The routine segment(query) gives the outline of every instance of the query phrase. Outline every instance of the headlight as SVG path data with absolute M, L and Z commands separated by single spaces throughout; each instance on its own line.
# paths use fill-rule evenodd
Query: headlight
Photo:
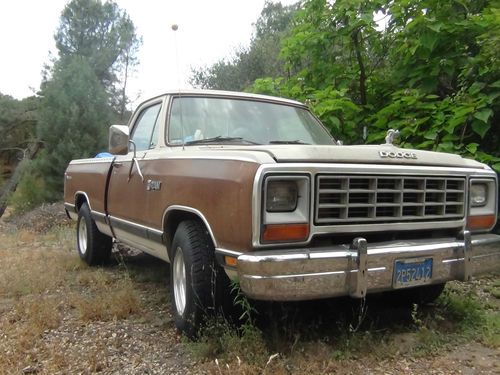
M 297 206 L 298 196 L 298 189 L 296 181 L 287 180 L 283 181 L 277 180 L 269 181 L 267 185 L 266 204 L 266 212 L 291 212 L 295 210 Z
M 467 219 L 467 228 L 473 232 L 482 232 L 490 230 L 495 225 L 496 221 L 497 198 L 496 196 L 497 188 L 495 179 L 485 178 L 481 178 L 471 178 L 469 188 L 469 211 Z
M 310 226 L 309 223 L 310 212 L 309 208 L 310 204 L 310 175 L 300 174 L 281 175 L 275 174 L 265 176 L 263 187 L 263 197 L 261 219 L 261 235 L 260 239 L 262 243 L 273 243 L 296 242 L 306 241 L 309 235 Z
M 470 198 L 471 206 L 474 207 L 478 207 L 485 206 L 487 202 L 488 188 L 488 186 L 484 183 L 472 183 L 471 185 L 470 194 Z

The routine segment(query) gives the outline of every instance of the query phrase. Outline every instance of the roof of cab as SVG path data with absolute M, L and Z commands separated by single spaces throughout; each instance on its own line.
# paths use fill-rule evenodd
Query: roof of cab
M 170 90 L 162 94 L 148 99 L 143 102 L 139 106 L 146 102 L 151 100 L 157 98 L 167 95 L 176 96 L 194 96 L 217 97 L 229 97 L 243 99 L 250 99 L 292 105 L 296 106 L 307 107 L 302 103 L 294 100 L 272 96 L 249 93 L 228 91 L 216 90 L 210 90 L 192 89 L 190 90 L 183 89 L 179 90 Z

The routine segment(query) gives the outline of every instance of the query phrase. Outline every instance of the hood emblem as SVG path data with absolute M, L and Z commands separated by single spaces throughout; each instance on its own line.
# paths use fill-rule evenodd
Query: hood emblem
M 394 140 L 397 138 L 399 138 L 400 133 L 399 130 L 389 129 L 387 132 L 385 139 L 386 145 L 393 145 Z
M 417 159 L 417 155 L 413 152 L 399 151 L 393 152 L 395 151 L 383 151 L 379 151 L 379 155 L 381 158 L 402 159 Z M 389 145 L 393 146 L 393 143 L 396 138 L 399 138 L 400 132 L 397 130 L 389 129 L 385 138 L 385 145 Z
M 417 155 L 415 153 L 411 152 L 400 151 L 396 152 L 390 151 L 379 151 L 379 155 L 381 158 L 402 159 L 417 159 Z

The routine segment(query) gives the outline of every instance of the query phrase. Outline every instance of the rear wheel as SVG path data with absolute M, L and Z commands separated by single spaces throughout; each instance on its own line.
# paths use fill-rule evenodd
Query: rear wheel
M 87 203 L 83 203 L 78 213 L 77 230 L 77 247 L 80 258 L 85 261 L 89 265 L 96 265 L 105 263 L 110 257 L 112 245 L 112 238 L 99 232 L 95 223 L 91 216 L 90 210 Z
M 205 227 L 198 221 L 191 220 L 181 222 L 177 229 L 172 243 L 170 283 L 171 287 L 171 297 L 176 327 L 190 338 L 195 338 L 206 317 L 217 313 L 223 302 L 225 293 L 228 289 L 229 280 L 220 266 L 215 262 L 214 247 Z

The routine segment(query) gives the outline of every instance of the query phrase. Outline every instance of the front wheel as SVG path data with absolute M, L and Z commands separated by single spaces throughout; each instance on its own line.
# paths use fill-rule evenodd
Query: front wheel
M 80 258 L 86 262 L 87 264 L 92 266 L 105 263 L 109 258 L 111 253 L 112 243 L 112 238 L 100 232 L 91 216 L 90 210 L 87 203 L 83 203 L 78 213 L 77 230 L 77 247 Z
M 221 304 L 224 291 L 229 281 L 220 266 L 216 263 L 214 255 L 214 247 L 205 227 L 199 221 L 189 220 L 180 223 L 175 233 L 172 244 L 171 257 L 170 289 L 176 327 L 190 338 L 196 337 L 200 327 L 207 316 L 214 315 Z

